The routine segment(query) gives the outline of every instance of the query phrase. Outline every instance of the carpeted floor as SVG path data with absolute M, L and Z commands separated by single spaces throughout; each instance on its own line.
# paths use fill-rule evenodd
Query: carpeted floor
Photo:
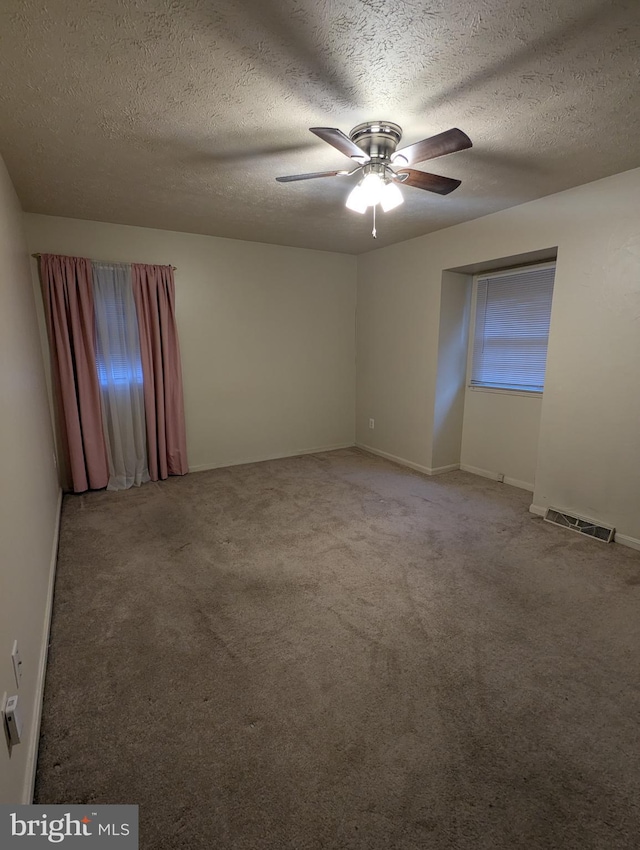
M 529 493 L 460 472 L 428 478 L 353 449 L 193 474 L 117 494 L 103 492 L 65 498 L 36 795 L 41 803 L 139 803 L 142 850 L 471 850 L 637 848 L 640 842 L 640 552 L 588 540 L 529 515 Z

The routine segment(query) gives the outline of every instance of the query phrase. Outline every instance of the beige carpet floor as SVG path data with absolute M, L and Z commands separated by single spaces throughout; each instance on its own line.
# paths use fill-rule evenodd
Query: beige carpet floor
M 139 803 L 142 848 L 205 850 L 471 850 L 637 848 L 640 843 L 640 553 L 553 527 L 527 512 L 531 494 L 460 472 L 428 478 L 354 449 L 203 472 L 116 494 L 104 492 L 65 497 L 36 795 L 42 803 Z

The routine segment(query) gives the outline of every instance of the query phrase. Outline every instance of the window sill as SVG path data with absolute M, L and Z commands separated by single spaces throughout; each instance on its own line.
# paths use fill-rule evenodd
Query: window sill
M 544 393 L 536 391 L 516 390 L 493 387 L 472 386 L 468 386 L 467 389 L 473 392 L 488 393 L 505 395 L 526 397 L 527 398 L 536 398 L 541 399 L 543 394 Z

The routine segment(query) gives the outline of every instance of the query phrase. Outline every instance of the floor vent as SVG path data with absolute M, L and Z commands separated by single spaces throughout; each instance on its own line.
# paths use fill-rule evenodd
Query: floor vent
M 548 508 L 545 515 L 544 519 L 549 522 L 591 537 L 606 543 L 612 542 L 615 530 L 613 527 L 608 527 L 596 524 L 591 520 L 565 513 L 553 508 Z

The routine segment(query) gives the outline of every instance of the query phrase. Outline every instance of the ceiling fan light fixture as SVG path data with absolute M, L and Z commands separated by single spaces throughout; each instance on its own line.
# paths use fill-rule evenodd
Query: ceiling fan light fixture
M 380 201 L 383 211 L 387 212 L 395 208 L 404 202 L 403 196 L 398 186 L 392 182 L 387 182 L 384 186 Z
M 381 201 L 384 191 L 385 183 L 381 176 L 375 172 L 369 172 L 363 179 L 360 184 L 361 189 L 368 206 L 374 206 Z
M 362 183 L 358 183 L 349 194 L 346 201 L 346 207 L 351 210 L 363 214 L 366 212 L 368 205 L 364 192 L 362 190 Z
M 368 207 L 375 207 L 379 202 L 384 212 L 390 211 L 404 202 L 404 198 L 397 185 L 390 181 L 385 181 L 379 173 L 369 173 L 356 185 L 347 198 L 346 207 L 361 214 L 365 213 Z

